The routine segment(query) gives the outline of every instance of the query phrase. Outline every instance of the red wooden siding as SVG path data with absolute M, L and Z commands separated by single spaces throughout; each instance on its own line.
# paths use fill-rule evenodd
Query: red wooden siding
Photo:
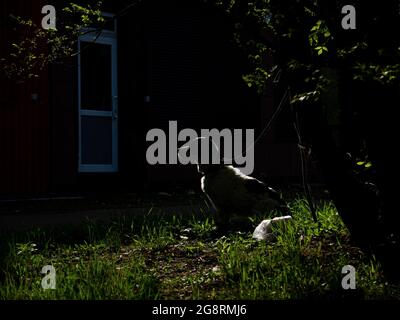
M 25 194 L 43 193 L 48 191 L 49 171 L 49 147 L 48 84 L 47 70 L 44 70 L 39 79 L 29 80 L 22 83 L 6 80 L 1 76 L 0 95 L 0 195 L 17 194 Z M 11 34 L 11 26 L 7 23 L 9 14 L 18 15 L 24 17 L 31 17 L 39 26 L 41 19 L 41 9 L 44 4 L 42 0 L 28 1 L 15 0 L 17 1 L 6 1 L 1 4 L 1 19 L 2 23 L 0 27 L 1 43 L 1 55 L 4 54 L 12 41 Z M 38 101 L 32 101 L 32 94 L 38 94 Z

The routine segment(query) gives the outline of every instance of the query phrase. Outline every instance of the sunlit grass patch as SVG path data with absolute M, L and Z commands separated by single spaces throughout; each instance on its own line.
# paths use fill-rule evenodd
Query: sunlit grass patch
M 332 204 L 328 202 L 321 202 L 318 207 L 319 225 L 312 220 L 305 201 L 300 198 L 290 203 L 293 219 L 274 228 L 275 240 L 268 243 L 252 239 L 252 229 L 266 217 L 253 217 L 247 221 L 251 228 L 232 232 L 223 236 L 215 233 L 213 216 L 205 212 L 191 216 L 153 213 L 137 216 L 123 216 L 105 224 L 88 222 L 79 229 L 69 228 L 54 230 L 34 230 L 25 233 L 1 235 L 2 258 L 1 262 L 0 299 L 308 299 L 312 298 L 327 299 L 360 298 L 375 299 L 400 297 L 399 287 L 387 284 L 381 273 L 379 264 L 371 257 L 365 255 L 350 243 L 348 232 Z M 53 265 L 56 271 L 56 290 L 44 290 L 41 285 L 44 274 L 39 273 L 44 265 Z M 342 267 L 350 264 L 356 268 L 356 290 L 343 290 L 341 283 L 343 276 Z

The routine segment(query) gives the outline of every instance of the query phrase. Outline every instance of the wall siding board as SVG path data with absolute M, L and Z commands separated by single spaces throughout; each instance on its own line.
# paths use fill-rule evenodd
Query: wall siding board
M 42 71 L 39 79 L 29 80 L 19 83 L 1 77 L 1 88 L 5 89 L 0 92 L 0 139 L 1 161 L 0 168 L 0 195 L 25 194 L 39 194 L 48 192 L 48 186 L 49 174 L 48 170 L 49 160 L 49 151 L 48 144 L 49 136 L 48 101 L 48 77 L 47 70 Z M 41 9 L 44 4 L 43 0 L 28 1 L 16 0 L 12 2 L 3 3 L 2 21 L 8 21 L 8 15 L 12 14 L 24 17 L 31 17 L 39 26 L 41 19 Z M 12 26 L 9 22 L 0 25 L 2 38 L 10 41 L 1 41 L 1 54 L 6 53 L 12 40 Z M 34 93 L 38 94 L 38 101 L 32 101 L 31 96 Z M 47 49 L 43 46 L 41 50 Z

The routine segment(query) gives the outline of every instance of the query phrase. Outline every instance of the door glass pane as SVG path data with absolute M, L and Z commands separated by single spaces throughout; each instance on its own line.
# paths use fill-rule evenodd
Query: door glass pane
M 111 46 L 103 44 L 81 41 L 81 109 L 91 110 L 112 111 L 112 81 L 111 63 L 112 59 L 111 52 Z
M 112 164 L 112 118 L 107 117 L 81 116 L 81 160 L 82 164 Z

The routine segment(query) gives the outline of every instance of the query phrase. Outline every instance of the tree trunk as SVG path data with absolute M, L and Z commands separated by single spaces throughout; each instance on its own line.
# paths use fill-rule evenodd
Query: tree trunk
M 301 126 L 305 140 L 311 144 L 313 153 L 318 159 L 325 182 L 339 213 L 350 232 L 353 241 L 365 251 L 374 254 L 381 263 L 387 276 L 394 280 L 400 280 L 400 265 L 398 261 L 400 256 L 400 248 L 398 243 L 400 215 L 395 203 L 396 202 L 394 183 L 396 181 L 393 175 L 397 170 L 393 167 L 397 164 L 392 148 L 397 145 L 397 139 L 393 133 L 395 103 L 399 101 L 398 94 L 386 89 L 368 87 L 364 85 L 361 89 L 364 98 L 359 101 L 366 112 L 363 121 L 365 132 L 363 133 L 366 139 L 370 158 L 376 169 L 376 181 L 379 192 L 379 197 L 375 191 L 368 188 L 356 177 L 346 156 L 346 150 L 335 141 L 332 129 L 328 123 L 321 104 L 306 105 L 300 106 Z M 342 127 L 339 131 L 345 140 L 353 138 L 345 135 L 345 131 Z

